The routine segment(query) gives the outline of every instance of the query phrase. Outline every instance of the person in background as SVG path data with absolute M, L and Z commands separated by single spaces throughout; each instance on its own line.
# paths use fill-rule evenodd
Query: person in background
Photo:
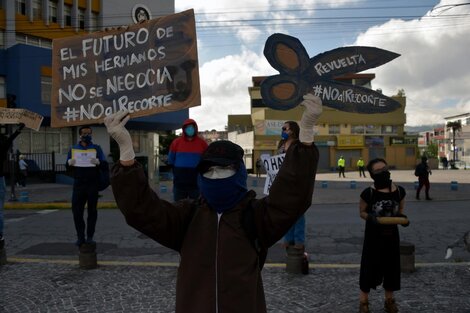
M 28 165 L 26 161 L 25 162 L 25 157 L 24 155 L 20 155 L 19 157 L 19 161 L 18 163 L 20 172 L 19 183 L 22 187 L 26 187 L 26 178 L 28 174 Z
M 342 175 L 344 179 L 345 177 L 345 160 L 343 156 L 340 156 L 337 163 L 339 174 L 339 178 Z
M 306 225 L 305 215 L 302 215 L 284 236 L 284 244 L 286 249 L 290 247 L 304 251 L 305 247 L 305 223 Z M 281 136 L 281 140 L 278 145 L 278 154 L 286 153 L 291 144 L 299 140 L 300 126 L 294 121 L 286 121 L 282 128 Z
M 182 126 L 182 134 L 179 138 L 174 139 L 170 146 L 167 163 L 173 168 L 173 186 L 174 200 L 177 201 L 183 199 L 198 199 L 200 192 L 197 182 L 197 166 L 200 160 L 202 154 L 207 148 L 207 142 L 198 136 L 198 127 L 196 122 L 192 119 L 187 119 Z
M 416 199 L 420 201 L 420 192 L 424 185 L 425 189 L 425 192 L 426 200 L 432 200 L 429 195 L 430 185 L 429 177 L 432 173 L 428 165 L 427 161 L 427 157 L 423 156 L 421 159 L 421 163 L 417 165 L 415 170 L 415 174 L 418 178 L 419 183 L 418 187 L 416 191 Z
M 6 189 L 4 168 L 4 164 L 8 157 L 8 153 L 13 143 L 13 142 L 23 129 L 26 125 L 21 122 L 15 132 L 8 137 L 4 134 L 0 134 L 0 249 L 3 249 L 5 243 L 4 238 L 4 217 L 3 212 L 6 193 Z
M 247 173 L 243 159 L 243 148 L 229 141 L 215 141 L 205 150 L 197 167 L 201 197 L 197 200 L 183 200 L 171 203 L 160 198 L 151 188 L 140 164 L 136 162 L 129 133 L 124 126 L 129 119 L 125 110 L 104 118 L 109 133 L 119 144 L 120 160 L 112 169 L 111 183 L 118 207 L 124 215 L 128 224 L 163 245 L 178 252 L 180 256 L 176 290 L 176 313 L 211 313 L 222 312 L 245 313 L 267 313 L 261 273 L 268 248 L 275 244 L 311 205 L 316 172 L 319 156 L 318 150 L 313 142 L 313 128 L 322 110 L 321 99 L 312 95 L 305 95 L 302 104 L 305 108 L 301 121 L 300 138 L 289 146 L 283 163 L 270 189 L 270 195 L 257 200 L 254 190 L 247 191 Z
M 357 167 L 361 178 L 363 175 L 364 179 L 366 177 L 365 172 L 365 165 L 364 161 L 362 157 L 361 156 L 357 162 Z
M 359 205 L 360 217 L 366 221 L 360 271 L 360 300 L 359 313 L 369 313 L 369 303 L 368 299 L 370 290 L 382 284 L 385 291 L 384 311 L 388 313 L 396 313 L 398 310 L 394 296 L 394 291 L 400 290 L 401 277 L 400 258 L 400 241 L 398 228 L 396 224 L 389 225 L 385 224 L 379 224 L 377 217 L 406 217 L 403 213 L 406 193 L 403 187 L 395 185 L 390 178 L 387 162 L 383 159 L 378 158 L 370 161 L 367 166 L 370 176 L 374 182 L 373 186 L 366 188 L 361 192 Z M 401 226 L 408 227 L 409 223 Z
M 95 243 L 93 239 L 97 220 L 98 187 L 99 177 L 99 166 L 108 166 L 104 153 L 99 145 L 93 144 L 92 139 L 92 129 L 88 126 L 81 126 L 79 130 L 80 141 L 69 150 L 67 157 L 66 165 L 67 169 L 73 169 L 74 182 L 73 186 L 72 203 L 72 210 L 77 238 L 76 244 L 79 248 L 83 243 L 91 244 Z M 87 222 L 85 225 L 84 216 L 85 204 L 87 207 Z M 85 235 L 85 227 L 86 229 L 86 238 Z
M 261 173 L 261 169 L 262 163 L 261 159 L 258 157 L 256 161 L 256 165 L 255 163 L 256 169 L 256 177 L 259 178 Z

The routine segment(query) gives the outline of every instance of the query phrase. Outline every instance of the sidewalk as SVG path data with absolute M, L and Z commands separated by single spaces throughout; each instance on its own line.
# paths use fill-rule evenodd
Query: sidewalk
M 358 172 L 346 172 L 346 178 L 339 178 L 337 173 L 317 173 L 313 200 L 313 204 L 324 203 L 358 203 L 360 193 L 363 189 L 372 184 L 372 180 L 368 178 L 359 178 Z M 24 188 L 15 188 L 18 201 L 10 202 L 6 197 L 5 208 L 26 209 L 58 209 L 69 208 L 72 195 L 72 185 L 54 184 L 48 184 L 32 184 Z M 435 170 L 430 178 L 431 184 L 431 196 L 435 201 L 470 200 L 470 171 L 464 170 Z M 392 170 L 392 180 L 406 189 L 408 195 L 405 201 L 415 201 L 415 185 L 418 179 L 413 175 L 413 171 Z M 101 196 L 98 203 L 98 208 L 115 208 L 116 206 L 111 187 L 99 193 Z M 160 184 L 154 186 L 154 190 L 165 200 L 172 201 L 172 181 L 161 181 Z M 254 189 L 257 193 L 258 197 L 262 197 L 265 180 L 265 176 L 258 178 L 250 174 L 247 183 L 249 189 Z M 451 190 L 451 181 L 457 181 L 457 190 Z M 10 195 L 10 186 L 7 186 L 7 195 Z M 424 189 L 421 197 L 424 198 Z

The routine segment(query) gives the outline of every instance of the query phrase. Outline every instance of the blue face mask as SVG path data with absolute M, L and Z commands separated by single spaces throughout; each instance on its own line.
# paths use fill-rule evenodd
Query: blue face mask
M 184 131 L 185 135 L 189 137 L 193 137 L 195 134 L 195 127 L 192 125 L 190 125 L 186 127 L 185 126 Z
M 84 135 L 86 136 L 81 136 L 82 141 L 88 144 L 90 144 L 92 141 L 92 136 L 90 135 Z
M 287 140 L 289 137 L 288 133 L 284 131 L 282 131 L 281 136 L 281 137 L 283 140 Z

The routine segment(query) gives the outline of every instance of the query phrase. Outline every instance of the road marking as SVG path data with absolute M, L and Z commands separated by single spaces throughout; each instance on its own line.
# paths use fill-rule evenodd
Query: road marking
M 148 267 L 179 267 L 179 262 L 143 262 L 121 261 L 97 261 L 98 265 L 109 266 L 125 266 Z M 56 259 L 27 258 L 13 257 L 9 257 L 7 261 L 14 263 L 33 263 L 56 264 L 64 264 L 77 265 L 79 264 L 78 260 Z M 360 264 L 325 264 L 320 263 L 316 264 L 309 264 L 309 268 L 315 269 L 316 268 L 336 269 L 353 268 L 360 268 Z M 452 263 L 438 262 L 436 263 L 416 263 L 414 267 L 444 267 L 448 266 L 452 267 L 459 266 L 470 266 L 470 262 L 456 262 Z M 286 267 L 286 263 L 266 263 L 264 267 L 269 268 L 282 268 Z

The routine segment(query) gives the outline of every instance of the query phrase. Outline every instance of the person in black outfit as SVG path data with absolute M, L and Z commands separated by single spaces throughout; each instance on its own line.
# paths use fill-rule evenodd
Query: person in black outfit
M 369 312 L 369 307 L 368 296 L 371 288 L 375 288 L 382 283 L 385 291 L 384 311 L 392 313 L 399 312 L 394 297 L 393 292 L 400 289 L 401 270 L 400 265 L 400 242 L 398 228 L 396 224 L 392 225 L 378 224 L 377 217 L 407 217 L 403 215 L 404 203 L 404 199 L 406 194 L 405 189 L 392 183 L 388 169 L 388 165 L 384 159 L 373 159 L 368 163 L 367 168 L 374 181 L 374 185 L 363 190 L 360 196 L 360 217 L 366 221 L 360 271 L 360 303 L 359 312 L 364 313 Z M 409 223 L 402 226 L 409 226 Z
M 4 248 L 4 236 L 3 238 L 4 221 L 3 214 L 5 197 L 6 193 L 6 187 L 4 175 L 4 164 L 8 157 L 8 152 L 12 145 L 15 138 L 19 135 L 21 131 L 25 126 L 25 124 L 21 123 L 15 132 L 8 137 L 3 134 L 0 134 L 0 249 Z
M 72 210 L 77 236 L 76 246 L 80 247 L 83 243 L 94 244 L 93 237 L 95 232 L 95 228 L 97 220 L 97 207 L 99 187 L 99 166 L 108 166 L 104 155 L 100 146 L 92 143 L 92 129 L 88 126 L 82 126 L 79 130 L 80 139 L 79 143 L 73 146 L 68 153 L 66 165 L 67 169 L 73 168 L 74 180 L 72 200 Z M 87 155 L 90 157 L 87 162 L 78 162 L 76 159 L 82 155 Z M 83 218 L 84 215 L 85 205 L 87 205 L 88 216 L 87 223 L 86 225 Z M 85 237 L 85 226 L 87 236 Z
M 419 184 L 416 193 L 416 199 L 420 201 L 420 192 L 424 185 L 425 189 L 426 200 L 432 200 L 429 195 L 430 186 L 429 177 L 432 173 L 427 163 L 427 157 L 423 156 L 421 159 L 421 163 L 417 165 L 416 169 L 415 170 L 415 176 L 417 176 L 419 181 Z

